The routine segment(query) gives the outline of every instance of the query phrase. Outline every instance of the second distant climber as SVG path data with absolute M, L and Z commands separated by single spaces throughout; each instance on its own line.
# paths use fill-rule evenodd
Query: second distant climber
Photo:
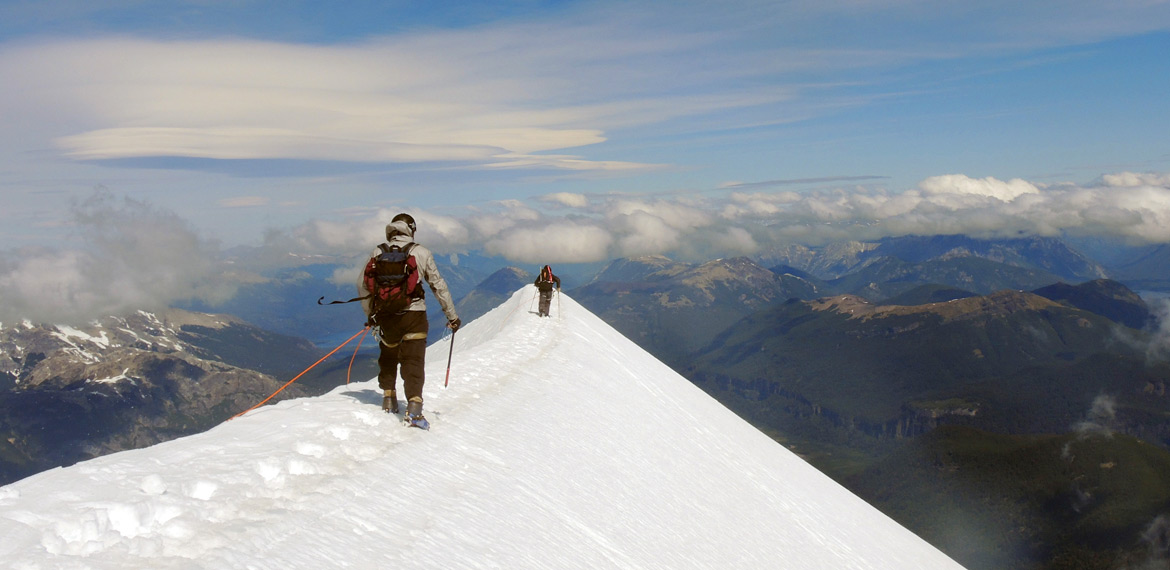
M 561 282 L 560 278 L 554 275 L 549 265 L 545 265 L 541 270 L 539 275 L 534 282 L 540 293 L 539 310 L 538 314 L 542 317 L 548 317 L 554 286 L 559 293 L 561 286 Z

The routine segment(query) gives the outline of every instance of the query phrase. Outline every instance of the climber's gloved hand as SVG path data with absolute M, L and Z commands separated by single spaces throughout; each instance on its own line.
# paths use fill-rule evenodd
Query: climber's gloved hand
M 449 321 L 447 326 L 454 332 L 458 330 L 461 326 L 461 320 L 458 318 Z

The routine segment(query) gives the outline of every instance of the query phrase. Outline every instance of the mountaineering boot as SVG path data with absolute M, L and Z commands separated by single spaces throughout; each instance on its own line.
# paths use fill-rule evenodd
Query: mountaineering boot
M 382 403 L 382 408 L 385 412 L 395 414 L 399 413 L 399 407 L 395 390 L 392 389 L 388 390 L 384 390 L 384 397 Z
M 404 423 L 409 426 L 429 430 L 429 423 L 422 414 L 422 409 L 423 403 L 421 397 L 411 397 L 408 403 L 406 415 L 404 417 Z

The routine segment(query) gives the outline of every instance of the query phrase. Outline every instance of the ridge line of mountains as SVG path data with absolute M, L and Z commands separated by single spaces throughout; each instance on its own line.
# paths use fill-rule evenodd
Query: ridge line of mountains
M 953 235 L 831 245 L 817 250 L 795 246 L 762 255 L 686 263 L 655 255 L 615 260 L 602 267 L 560 268 L 567 294 L 756 426 L 969 568 L 1135 568 L 1170 557 L 1157 548 L 1160 517 L 1170 515 L 1170 369 L 1157 311 L 1125 283 L 1148 290 L 1170 290 L 1170 270 L 1162 247 L 1108 269 L 1056 238 L 981 240 Z M 24 323 L 0 329 L 0 410 L 0 483 L 52 466 L 201 431 L 270 394 L 280 381 L 324 353 L 304 340 L 275 335 L 241 320 L 209 316 L 189 311 L 104 322 L 84 331 Z M 336 265 L 306 266 L 242 292 L 226 311 L 276 330 L 315 330 L 314 338 L 329 337 L 328 327 L 360 318 L 340 311 L 296 314 L 294 298 L 349 292 L 324 285 Z M 528 270 L 465 259 L 459 265 L 441 268 L 457 297 L 460 316 L 468 323 L 535 278 Z M 319 393 L 340 382 L 346 362 L 334 362 L 302 380 L 288 396 Z M 368 350 L 353 374 L 368 378 L 376 371 Z

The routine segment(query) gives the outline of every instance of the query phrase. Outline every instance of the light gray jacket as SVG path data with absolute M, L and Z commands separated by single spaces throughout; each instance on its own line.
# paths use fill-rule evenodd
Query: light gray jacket
M 410 251 L 415 258 L 420 276 L 425 280 L 441 307 L 448 321 L 456 320 L 457 316 L 455 305 L 447 285 L 439 272 L 432 251 L 416 243 Z M 400 221 L 386 225 L 386 232 L 389 245 L 398 245 L 404 248 L 413 241 L 413 235 L 406 223 Z M 370 293 L 366 286 L 364 276 L 365 264 L 363 264 L 357 283 L 358 295 L 364 297 Z M 426 306 L 424 298 L 418 298 L 406 309 L 410 311 L 426 311 Z M 370 299 L 364 299 L 361 305 L 368 316 L 370 309 Z M 370 257 L 376 257 L 382 253 L 381 248 L 375 248 Z

